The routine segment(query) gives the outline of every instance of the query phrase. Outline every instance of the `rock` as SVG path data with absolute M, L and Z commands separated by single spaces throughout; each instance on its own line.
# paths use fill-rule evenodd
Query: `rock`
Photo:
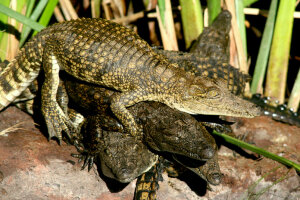
M 0 113 L 0 133 L 12 126 L 21 122 L 19 129 L 0 136 L 0 199 L 74 199 L 129 200 L 133 199 L 135 180 L 129 184 L 117 184 L 98 173 L 96 167 L 89 172 L 80 170 L 82 164 L 77 164 L 77 160 L 71 157 L 70 153 L 76 153 L 76 149 L 72 146 L 63 143 L 60 145 L 54 140 L 49 141 L 35 126 L 31 117 L 14 107 L 11 107 Z M 212 191 L 206 190 L 206 183 L 189 171 L 179 178 L 171 178 L 164 174 L 164 182 L 160 183 L 160 188 L 157 195 L 158 199 L 178 199 L 182 200 L 191 199 L 208 199 L 212 200 L 254 198 L 265 188 L 273 186 L 261 194 L 260 199 L 290 199 L 295 200 L 300 198 L 300 179 L 294 170 L 290 170 L 278 163 L 267 158 L 255 159 L 255 155 L 250 155 L 245 152 L 234 156 L 231 149 L 236 149 L 229 145 L 221 146 L 219 153 L 219 162 L 221 170 L 224 175 L 223 183 L 217 186 L 211 186 Z M 259 117 L 252 119 L 240 119 L 233 127 L 235 134 L 247 134 L 246 141 L 251 141 L 260 147 L 265 148 L 269 151 L 283 156 L 295 162 L 300 162 L 299 146 L 300 140 L 300 128 L 276 122 L 266 117 Z M 279 178 L 284 178 L 281 182 L 272 186 Z M 272 173 L 277 166 L 281 167 Z M 266 176 L 262 180 L 258 181 L 262 176 Z

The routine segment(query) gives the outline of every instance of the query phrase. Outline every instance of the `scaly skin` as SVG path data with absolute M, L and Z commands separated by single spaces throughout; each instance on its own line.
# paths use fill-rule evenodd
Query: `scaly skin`
M 156 49 L 155 51 L 160 54 L 164 55 L 171 63 L 176 63 L 182 68 L 186 71 L 193 73 L 197 76 L 206 77 L 217 80 L 221 80 L 225 81 L 226 86 L 233 94 L 241 96 L 244 92 L 245 84 L 250 81 L 250 76 L 239 71 L 239 69 L 235 68 L 226 62 L 222 60 L 211 57 L 205 57 L 201 54 L 195 53 L 190 53 L 174 51 L 170 51 L 160 50 Z
M 149 151 L 142 141 L 136 140 L 131 136 L 125 136 L 125 134 L 118 134 L 101 130 L 101 120 L 99 124 L 99 119 L 105 117 L 100 114 L 96 116 L 88 116 L 80 136 L 83 142 L 82 151 L 86 162 L 83 167 L 89 164 L 89 170 L 95 159 L 99 158 L 101 165 L 101 169 L 104 175 L 122 182 L 129 182 L 139 176 L 135 194 L 136 199 L 143 199 L 147 196 L 151 199 L 154 197 L 158 188 L 158 181 L 163 180 L 160 179 L 162 171 L 166 170 L 170 175 L 170 169 L 173 177 L 184 170 L 183 166 L 194 172 L 209 183 L 215 185 L 220 184 L 222 176 L 219 168 L 216 153 L 211 159 L 204 158 L 205 162 L 200 162 L 197 160 L 192 160 L 184 156 L 174 155 L 177 160 L 182 163 L 183 167 L 178 166 L 178 164 L 172 163 L 167 166 L 165 164 L 166 160 L 163 159 L 164 166 L 160 166 L 160 170 L 157 170 L 157 163 L 155 166 L 153 161 L 158 157 Z M 175 138 L 185 134 L 181 134 L 186 131 L 186 135 L 190 136 L 190 140 L 204 140 L 199 137 L 211 137 L 205 129 L 198 129 L 196 138 L 194 135 L 194 131 L 190 134 L 191 129 L 184 128 L 191 122 L 176 118 L 170 119 L 170 123 L 175 123 L 170 132 L 169 138 Z M 148 132 L 153 128 L 153 123 L 145 123 L 144 126 L 145 131 L 143 135 L 154 138 L 161 134 L 159 133 Z M 170 125 L 167 123 L 163 123 L 155 125 L 155 130 L 161 130 L 166 131 Z M 156 114 L 153 115 L 150 114 L 147 120 L 148 122 L 161 116 Z M 144 143 L 151 148 L 153 144 L 144 139 Z M 171 109 L 163 105 L 159 110 Z M 141 109 L 143 105 L 137 108 L 139 104 L 130 109 Z M 179 134 L 170 134 L 176 130 L 180 130 Z M 212 139 L 212 144 L 215 149 L 216 145 Z M 146 107 L 144 111 L 146 115 L 148 110 Z M 154 145 L 154 149 L 158 146 L 165 146 L 163 145 Z M 165 118 L 161 121 L 165 122 L 167 118 Z M 181 145 L 177 144 L 182 148 L 185 144 Z M 157 143 L 163 141 L 159 139 Z M 160 114 L 166 114 L 164 112 Z
M 220 79 L 225 81 L 227 87 L 233 94 L 238 95 L 242 95 L 245 87 L 245 83 L 250 80 L 250 76 L 241 72 L 237 69 L 227 64 L 214 59 L 204 58 L 200 55 L 193 53 L 187 53 L 175 51 L 169 51 L 154 49 L 154 51 L 164 56 L 173 63 L 178 63 L 179 67 L 189 72 L 195 73 L 196 76 L 203 76 L 214 79 Z M 29 86 L 19 97 L 15 99 L 14 103 L 18 105 L 22 109 L 31 114 L 34 114 L 31 108 L 33 101 L 30 100 L 34 98 L 38 89 L 38 83 L 35 82 Z M 26 104 L 17 103 L 27 100 Z M 1 64 L 5 66 L 5 63 Z
M 229 63 L 229 34 L 231 27 L 231 15 L 229 11 L 225 10 L 223 10 L 209 27 L 206 27 L 198 38 L 192 45 L 189 51 L 189 52 L 197 54 L 202 56 L 203 57 L 208 57 L 217 60 L 221 61 L 220 60 L 224 63 Z
M 129 108 L 139 126 L 143 126 L 143 141 L 147 143 L 152 149 L 159 151 L 165 151 L 182 155 L 199 160 L 210 159 L 214 154 L 216 147 L 212 147 L 214 140 L 201 124 L 199 124 L 197 120 L 189 114 L 180 112 L 160 103 L 152 102 L 142 102 Z M 115 92 L 103 88 L 76 82 L 71 79 L 69 80 L 65 80 L 66 91 L 70 99 L 70 106 L 86 118 L 92 115 L 91 113 L 96 113 L 93 115 L 97 115 L 97 124 L 103 129 L 109 131 L 125 132 L 122 126 L 112 115 L 109 105 L 111 96 L 115 95 Z M 114 126 L 114 130 L 110 128 Z M 88 141 L 92 144 L 91 140 Z
M 151 149 L 155 149 L 158 153 L 162 151 L 167 152 L 177 153 L 176 160 L 181 160 L 184 156 L 179 156 L 179 154 L 194 158 L 196 158 L 193 154 L 187 153 L 186 149 L 191 148 L 204 149 L 198 153 L 197 160 L 190 160 L 190 162 L 195 164 L 191 166 L 187 160 L 190 158 L 185 158 L 186 163 L 183 165 L 194 172 L 199 176 L 210 183 L 215 185 L 220 183 L 222 176 L 219 169 L 217 159 L 217 154 L 213 154 L 213 149 L 217 148 L 215 142 L 211 136 L 196 120 L 187 114 L 181 113 L 164 105 L 155 105 L 159 103 L 140 103 L 130 108 L 131 111 L 144 128 L 143 137 L 143 142 L 139 140 L 135 140 L 132 136 L 118 133 L 105 131 L 101 129 L 103 121 L 107 116 L 100 112 L 94 116 L 88 115 L 82 129 L 79 137 L 82 142 L 82 150 L 79 151 L 83 154 L 86 162 L 84 166 L 89 165 L 90 169 L 96 157 L 100 159 L 101 169 L 104 175 L 122 182 L 129 182 L 141 175 L 137 186 L 136 195 L 137 199 L 141 199 L 147 195 L 154 195 L 157 188 L 158 190 L 158 181 L 157 176 L 161 176 L 159 172 L 152 172 L 156 169 L 156 165 L 149 171 L 154 164 L 153 160 L 158 157 L 149 151 L 147 147 L 143 144 L 144 143 Z M 171 117 L 160 118 L 168 113 Z M 198 160 L 208 160 L 204 162 L 197 164 Z M 180 149 L 174 150 L 173 143 Z M 160 138 L 161 135 L 169 135 L 163 139 Z M 83 94 L 87 92 L 78 87 Z M 86 103 L 83 98 L 82 102 L 85 108 Z M 207 151 L 208 145 L 213 146 Z M 147 192 L 146 188 L 153 190 Z M 156 123 L 159 119 L 162 123 Z M 151 172 L 155 176 L 151 178 Z M 82 99 L 79 94 L 78 99 Z M 94 103 L 89 102 L 91 106 Z M 189 116 L 184 118 L 182 116 Z M 149 188 L 147 186 L 154 186 Z
M 205 162 L 197 163 L 197 160 L 191 160 L 188 158 L 184 158 L 184 164 L 180 168 L 179 164 L 165 160 L 165 158 L 160 157 L 160 162 L 154 165 L 153 161 L 157 159 L 157 155 L 150 152 L 147 147 L 152 145 L 146 142 L 147 146 L 144 145 L 141 140 L 136 140 L 131 136 L 125 136 L 125 134 L 118 134 L 101 130 L 101 126 L 98 122 L 98 118 L 104 117 L 100 115 L 95 116 L 89 116 L 86 121 L 79 137 L 81 137 L 84 145 L 82 151 L 88 160 L 89 165 L 93 163 L 97 157 L 100 161 L 101 165 L 101 169 L 104 175 L 124 183 L 129 182 L 139 176 L 135 194 L 135 199 L 143 199 L 147 196 L 151 199 L 154 197 L 158 188 L 158 181 L 162 181 L 161 174 L 165 169 L 173 177 L 184 171 L 184 167 L 186 167 L 211 184 L 216 185 L 220 183 L 222 176 L 219 168 L 216 154 L 210 159 Z M 166 129 L 165 125 L 157 125 L 156 129 Z M 182 160 L 183 156 L 180 156 L 178 160 Z M 190 140 L 194 140 L 198 138 L 190 138 Z M 94 157 L 88 157 L 93 153 Z M 153 118 L 149 116 L 149 121 Z M 145 135 L 150 134 L 145 131 Z M 178 129 L 181 126 L 176 125 Z M 161 166 L 161 161 L 164 164 Z M 149 130 L 150 126 L 146 129 Z M 214 142 L 213 146 L 216 147 Z
M 113 132 L 123 130 L 121 125 L 114 119 L 110 117 L 109 106 L 111 96 L 113 96 L 115 92 L 102 88 L 91 85 L 75 82 L 70 76 L 70 80 L 65 79 L 66 90 L 71 100 L 69 105 L 80 112 L 87 118 L 81 132 L 81 156 L 85 161 L 83 168 L 88 165 L 90 170 L 95 158 L 99 158 L 103 174 L 121 182 L 129 182 L 139 176 L 135 195 L 135 199 L 155 198 L 159 179 L 163 170 L 157 170 L 157 166 L 153 161 L 156 155 L 141 147 L 145 144 L 157 153 L 165 152 L 174 154 L 174 157 L 182 163 L 182 158 L 185 157 L 183 166 L 191 170 L 209 183 L 215 185 L 219 184 L 222 176 L 218 165 L 217 156 L 214 152 L 217 147 L 214 140 L 202 125 L 190 115 L 171 109 L 165 105 L 153 102 L 142 102 L 129 108 L 130 112 L 135 116 L 135 120 L 143 126 L 143 136 L 142 141 L 133 139 L 133 137 L 122 134 Z M 195 164 L 191 166 L 187 160 L 191 158 L 197 159 L 189 161 Z M 108 132 L 103 130 L 102 127 L 108 130 L 115 130 Z M 197 164 L 199 160 L 206 161 Z M 90 113 L 97 113 L 94 116 Z M 116 125 L 112 125 L 114 120 Z
M 157 158 L 156 155 L 149 151 L 147 147 L 158 152 L 166 152 L 175 154 L 181 157 L 185 156 L 203 161 L 213 159 L 217 163 L 215 152 L 217 147 L 213 138 L 196 120 L 191 117 L 182 118 L 185 114 L 182 117 L 181 113 L 161 104 L 160 106 L 154 105 L 149 106 L 146 104 L 159 104 L 157 103 L 140 103 L 130 108 L 138 120 L 144 127 L 143 140 L 135 140 L 132 136 L 113 131 L 106 131 L 102 129 L 103 118 L 108 116 L 102 112 L 95 115 L 88 115 L 79 135 L 75 135 L 76 144 L 78 144 L 80 152 L 84 155 L 87 162 L 84 166 L 92 164 L 96 157 L 99 157 L 103 174 L 111 178 L 113 178 L 121 182 L 129 182 L 148 170 L 153 166 Z M 197 174 L 212 183 L 216 182 L 216 177 L 213 179 L 200 174 L 203 168 L 194 170 Z M 176 114 L 170 118 L 163 118 L 160 123 L 156 123 L 159 118 L 167 113 Z M 169 135 L 162 140 L 158 135 Z M 198 168 L 198 166 L 191 166 L 191 168 Z M 152 114 L 153 110 L 158 110 Z
M 74 126 L 58 105 L 56 101 L 56 93 L 59 82 L 59 71 L 63 70 L 80 80 L 111 88 L 122 92 L 112 97 L 111 108 L 113 112 L 131 135 L 139 135 L 140 131 L 132 115 L 126 108 L 142 101 L 157 101 L 182 111 L 193 114 L 222 115 L 245 117 L 253 117 L 259 115 L 260 111 L 252 104 L 233 95 L 227 90 L 224 82 L 198 77 L 181 69 L 153 51 L 148 44 L 132 31 L 118 24 L 102 19 L 79 19 L 53 25 L 40 32 L 22 48 L 17 56 L 0 75 L 0 110 L 4 108 L 25 90 L 28 86 L 38 75 L 42 64 L 45 78 L 42 88 L 42 110 L 48 129 L 50 137 L 57 136 L 60 140 L 62 129 L 69 135 L 73 132 Z
M 188 167 L 189 163 L 195 163 L 195 160 L 190 160 L 192 159 L 185 158 L 185 165 L 179 161 L 179 164 L 175 161 L 170 161 L 162 157 L 160 157 L 158 162 L 149 170 L 138 177 L 136 185 L 134 199 L 137 200 L 152 200 L 156 199 L 156 194 L 159 187 L 159 181 L 163 181 L 162 174 L 165 170 L 169 176 L 173 177 L 177 177 L 188 169 L 192 171 L 210 184 L 217 185 L 221 183 L 222 175 L 220 171 L 218 163 L 217 154 L 215 156 L 204 163 L 200 164 L 194 164 L 194 167 L 189 166 Z M 207 188 L 210 188 L 209 184 Z
M 140 140 L 135 140 L 132 136 L 111 131 L 104 131 L 101 127 L 101 123 L 98 123 L 100 118 L 104 117 L 100 115 L 96 115 L 94 116 L 88 116 L 81 130 L 82 138 L 83 150 L 82 148 L 83 155 L 89 156 L 90 160 L 89 162 L 93 162 L 96 158 L 100 160 L 101 166 L 101 170 L 105 176 L 112 178 L 124 183 L 130 182 L 143 173 L 147 171 L 156 163 L 158 156 L 150 151 Z M 87 164 L 92 165 L 92 163 Z

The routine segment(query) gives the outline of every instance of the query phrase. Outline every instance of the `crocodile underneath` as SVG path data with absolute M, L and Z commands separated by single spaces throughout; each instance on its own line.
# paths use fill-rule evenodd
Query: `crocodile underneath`
M 113 112 L 131 135 L 139 135 L 139 128 L 127 108 L 128 107 L 142 101 L 158 101 L 178 110 L 193 114 L 224 115 L 244 117 L 253 117 L 259 115 L 260 111 L 253 104 L 233 95 L 224 87 L 224 82 L 196 76 L 180 68 L 152 50 L 149 45 L 130 29 L 105 19 L 87 19 L 83 18 L 55 24 L 44 29 L 24 45 L 17 56 L 0 74 L 0 110 L 4 108 L 23 92 L 38 75 L 42 68 L 45 79 L 42 88 L 42 112 L 45 119 L 50 137 L 56 136 L 61 140 L 61 132 L 65 131 L 69 136 L 75 127 L 56 103 L 56 93 L 59 82 L 59 71 L 63 70 L 80 80 L 114 89 L 122 92 L 112 97 L 111 108 Z
M 84 166 L 93 164 L 95 157 L 99 159 L 101 164 L 101 169 L 104 175 L 122 182 L 129 182 L 140 175 L 136 190 L 136 197 L 148 195 L 154 195 L 158 185 L 159 178 L 150 177 L 149 173 L 153 174 L 157 167 L 153 161 L 157 158 L 156 154 L 167 153 L 171 152 L 177 162 L 184 163 L 183 166 L 191 170 L 209 183 L 215 185 L 219 184 L 222 176 L 218 164 L 216 150 L 216 143 L 212 137 L 201 124 L 195 118 L 188 114 L 177 111 L 159 103 L 153 102 L 142 102 L 129 108 L 135 117 L 135 120 L 143 126 L 143 139 L 139 142 L 129 135 L 123 134 L 114 134 L 122 129 L 119 123 L 109 115 L 109 99 L 114 92 L 106 89 L 72 81 L 73 80 L 65 80 L 66 89 L 71 101 L 69 105 L 76 105 L 74 108 L 82 113 L 86 118 L 79 137 L 81 141 L 83 150 L 80 150 L 81 154 L 85 156 L 86 162 Z M 146 190 L 150 183 L 152 190 L 147 192 Z M 155 176 L 160 176 L 161 171 L 156 172 Z M 185 156 L 185 163 L 180 161 Z M 116 125 L 114 126 L 112 122 L 114 120 Z M 108 131 L 111 127 L 113 131 Z
M 98 120 L 106 116 L 100 115 L 88 116 L 78 137 L 80 141 L 81 154 L 86 161 L 83 168 L 87 165 L 92 165 L 96 158 L 100 160 L 102 173 L 106 176 L 117 180 L 121 182 L 129 182 L 150 169 L 154 165 L 157 158 L 157 154 L 165 156 L 171 153 L 175 159 L 185 157 L 193 163 L 199 163 L 195 165 L 187 164 L 183 165 L 190 169 L 210 183 L 215 185 L 220 183 L 221 177 L 217 160 L 217 154 L 215 154 L 216 145 L 210 134 L 200 125 L 195 127 L 196 119 L 184 118 L 184 116 L 176 115 L 170 119 L 164 118 L 161 124 L 152 125 L 161 117 L 157 114 L 163 114 L 168 111 L 173 113 L 172 109 L 165 106 L 159 106 L 157 112 L 153 114 L 148 114 L 147 110 L 153 106 L 146 103 L 140 103 L 143 105 L 136 105 L 130 110 L 135 110 L 139 113 L 144 113 L 147 117 L 146 124 L 142 123 L 144 127 L 144 138 L 141 140 L 135 140 L 132 136 L 123 134 L 117 134 L 113 131 L 106 131 L 101 128 L 102 120 Z M 195 156 L 187 153 L 185 150 L 179 151 L 180 150 L 173 151 L 172 144 L 167 146 L 163 143 L 174 142 L 179 136 L 183 136 L 182 142 L 177 140 L 178 147 L 183 148 L 200 148 L 197 160 L 191 158 L 195 158 Z M 163 133 L 169 133 L 169 137 L 164 140 L 158 139 L 157 134 L 159 136 L 161 129 Z M 169 123 L 176 123 L 171 131 L 169 129 Z M 190 143 L 190 147 L 185 147 L 186 143 Z M 171 132 L 175 130 L 179 130 L 179 132 Z M 146 104 L 146 109 L 142 108 Z M 186 156 L 180 156 L 178 153 Z M 195 140 L 194 143 L 190 141 Z M 210 166 L 205 168 L 208 164 Z M 156 138 L 157 141 L 153 142 Z

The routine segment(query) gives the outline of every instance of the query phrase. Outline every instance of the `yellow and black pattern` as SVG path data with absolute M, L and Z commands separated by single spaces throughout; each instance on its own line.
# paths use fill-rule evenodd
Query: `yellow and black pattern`
M 160 158 L 157 162 L 151 169 L 144 173 L 140 176 L 137 179 L 134 197 L 135 200 L 155 200 L 156 198 L 156 193 L 159 188 L 159 181 L 163 181 L 162 175 L 163 171 L 163 167 L 161 162 L 163 158 Z
M 87 82 L 107 87 L 122 92 L 112 97 L 111 102 L 112 111 L 122 124 L 128 133 L 134 136 L 141 135 L 141 131 L 127 108 L 141 101 L 157 101 L 184 112 L 194 114 L 223 115 L 246 117 L 252 117 L 260 114 L 259 110 L 254 106 L 229 92 L 225 82 L 204 77 L 199 77 L 194 73 L 185 71 L 176 64 L 171 63 L 164 57 L 154 52 L 149 45 L 130 29 L 116 23 L 103 19 L 87 19 L 83 18 L 55 24 L 45 29 L 38 34 L 21 49 L 18 55 L 0 74 L 0 110 L 4 108 L 24 91 L 38 75 L 41 67 L 45 77 L 41 92 L 41 110 L 46 122 L 50 139 L 55 136 L 61 139 L 63 130 L 69 137 L 76 127 L 59 106 L 56 100 L 56 95 L 59 83 L 59 72 L 63 70 L 77 79 Z

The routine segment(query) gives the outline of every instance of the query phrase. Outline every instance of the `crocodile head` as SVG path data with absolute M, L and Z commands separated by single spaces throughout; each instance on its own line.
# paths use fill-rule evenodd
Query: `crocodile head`
M 132 136 L 117 132 L 105 131 L 102 128 L 100 123 L 98 122 L 102 120 L 103 115 L 99 115 L 93 116 L 92 115 L 87 117 L 81 130 L 81 133 L 83 137 L 84 146 L 88 152 L 96 153 L 97 157 L 100 161 L 101 165 L 101 170 L 104 175 L 108 177 L 116 180 L 122 183 L 126 183 L 130 182 L 143 173 L 147 171 L 156 163 L 158 156 L 153 153 L 139 140 L 135 140 Z
M 189 84 L 184 84 L 181 92 L 176 93 L 177 97 L 175 97 L 173 102 L 170 101 L 165 103 L 170 106 L 181 111 L 192 114 L 215 115 L 220 115 L 236 117 L 245 117 L 250 118 L 261 115 L 261 110 L 256 105 L 241 98 L 233 94 L 227 89 L 225 81 L 221 80 L 216 80 L 208 78 L 202 77 L 197 77 Z
M 203 163 L 203 162 L 195 160 L 193 160 L 185 156 L 173 155 L 173 159 L 175 160 L 186 168 L 192 171 L 203 179 L 207 181 L 209 183 L 213 185 L 218 185 L 221 183 L 223 176 L 220 170 L 218 162 L 218 154 L 215 154 L 213 158 L 210 159 Z
M 161 151 L 173 153 L 189 157 L 198 160 L 205 160 L 209 159 L 213 157 L 216 151 L 216 145 L 214 140 L 204 127 L 192 116 L 186 113 L 179 112 L 163 104 L 155 103 L 151 103 L 139 105 L 142 106 L 147 110 L 152 112 L 145 114 L 142 110 L 139 114 L 141 120 L 144 128 L 143 134 L 144 138 L 144 142 L 151 148 L 157 151 Z

